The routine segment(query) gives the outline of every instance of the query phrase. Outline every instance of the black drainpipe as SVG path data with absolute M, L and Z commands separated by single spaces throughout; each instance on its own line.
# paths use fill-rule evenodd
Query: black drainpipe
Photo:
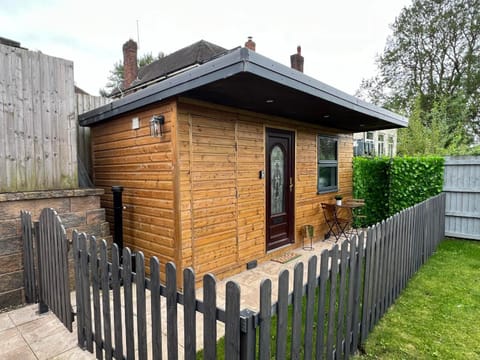
M 121 255 L 123 248 L 123 209 L 122 198 L 123 186 L 112 186 L 111 190 L 113 194 L 114 221 L 114 242 L 118 247 Z

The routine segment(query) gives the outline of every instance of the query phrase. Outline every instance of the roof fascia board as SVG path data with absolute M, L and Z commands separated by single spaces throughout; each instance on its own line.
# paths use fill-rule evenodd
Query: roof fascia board
M 400 115 L 375 105 L 371 104 L 346 93 L 293 69 L 281 64 L 273 62 L 269 59 L 253 51 L 249 51 L 245 71 L 252 73 L 283 85 L 298 89 L 298 90 L 323 99 L 355 111 L 359 112 L 385 120 L 400 126 L 408 126 L 408 119 Z

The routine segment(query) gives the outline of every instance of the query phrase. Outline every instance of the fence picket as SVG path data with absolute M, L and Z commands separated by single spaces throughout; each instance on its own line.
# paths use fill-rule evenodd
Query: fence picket
M 99 277 L 98 260 L 97 253 L 97 242 L 94 236 L 89 236 L 90 248 L 90 255 L 91 259 L 90 264 L 90 269 L 92 280 L 93 306 L 94 338 L 96 359 L 102 359 L 102 347 L 101 340 L 102 342 L 101 329 L 100 305 L 100 301 L 99 288 L 100 288 Z
M 347 240 L 341 244 L 340 261 L 339 267 L 340 271 L 340 279 L 338 297 L 338 307 L 336 337 L 336 358 L 339 359 L 343 358 L 344 349 L 343 345 L 346 339 L 345 332 L 345 302 L 346 292 L 345 292 L 347 281 L 347 268 L 349 241 Z
M 82 293 L 82 270 L 80 262 L 80 251 L 79 253 L 81 237 L 84 237 L 84 233 L 79 234 L 77 230 L 74 230 L 72 234 L 73 246 L 74 273 L 75 277 L 76 303 L 77 311 L 76 309 L 77 332 L 77 343 L 82 349 L 85 345 L 85 341 L 84 330 L 85 326 L 84 322 L 85 318 L 84 313 L 84 309 Z
M 160 264 L 158 258 L 154 255 L 150 260 L 150 269 L 151 281 L 150 285 L 151 297 L 151 311 L 152 333 L 152 355 L 153 359 L 163 359 L 162 348 L 162 333 L 161 308 L 160 285 Z
M 171 262 L 166 264 L 166 292 L 167 314 L 167 338 L 168 360 L 178 360 L 178 336 L 177 313 L 177 292 L 176 269 L 175 265 Z
M 347 266 L 349 270 L 348 284 L 348 288 L 347 292 L 348 296 L 347 305 L 346 317 L 345 334 L 345 343 L 344 358 L 348 359 L 351 351 L 352 337 L 352 328 L 354 328 L 354 325 L 352 325 L 353 318 L 354 304 L 354 290 L 356 282 L 355 282 L 357 271 L 356 265 L 357 263 L 357 244 L 358 238 L 354 236 L 350 239 L 349 260 Z
M 338 261 L 338 246 L 339 245 L 335 244 L 331 251 L 330 259 L 331 257 L 330 282 L 329 306 L 328 313 L 328 326 L 327 335 L 326 358 L 329 359 L 333 358 L 334 354 L 335 334 L 335 313 L 336 309 L 337 289 Z
M 308 267 L 306 299 L 305 319 L 304 330 L 304 359 L 308 360 L 312 359 L 313 343 L 314 314 L 315 298 L 315 289 L 317 285 L 317 256 L 311 256 L 308 261 Z
M 32 228 L 32 224 L 31 213 L 27 211 L 22 210 L 21 213 L 22 239 L 23 243 L 23 258 L 24 268 L 25 298 L 27 303 L 32 303 L 36 302 L 37 297 L 36 288 L 36 282 L 34 260 L 34 250 Z
M 100 269 L 101 277 L 102 299 L 102 307 L 103 331 L 103 338 L 105 353 L 105 358 L 111 359 L 113 355 L 112 350 L 111 324 L 110 301 L 110 274 L 108 268 L 107 248 L 107 244 L 105 240 L 101 240 L 99 248 L 100 248 Z
M 225 336 L 225 359 L 230 360 L 235 360 L 240 359 L 240 288 L 235 282 L 229 281 L 226 285 L 226 307 Z
M 298 262 L 294 267 L 293 300 L 292 307 L 293 305 L 292 318 L 292 334 L 301 334 L 302 318 L 302 301 L 303 279 L 303 272 L 304 266 L 302 262 Z M 301 336 L 291 336 L 291 359 L 300 359 L 300 350 Z
M 213 275 L 208 274 L 203 277 L 203 287 L 204 313 L 204 359 L 217 359 L 216 340 L 217 333 L 216 324 L 216 281 Z
M 361 323 L 361 333 L 360 342 L 363 343 L 366 339 L 369 333 L 370 326 L 370 322 L 372 306 L 372 300 L 373 282 L 372 278 L 373 272 L 373 268 L 372 264 L 373 260 L 374 232 L 370 226 L 367 231 L 367 237 L 365 253 L 365 270 L 363 292 L 362 318 Z
M 357 253 L 356 268 L 354 280 L 355 285 L 354 288 L 354 301 L 352 319 L 352 342 L 351 353 L 354 353 L 358 347 L 358 345 L 361 327 L 360 320 L 360 306 L 365 306 L 364 295 L 361 294 L 362 276 L 364 265 L 365 252 L 364 245 L 364 232 L 361 232 L 358 240 Z M 366 270 L 363 275 L 363 279 L 366 279 Z
M 195 276 L 192 268 L 186 268 L 183 273 L 184 279 L 183 281 L 184 287 L 184 344 L 185 358 L 195 358 L 196 354 L 196 307 L 195 284 Z
M 146 310 L 145 287 L 145 270 L 144 257 L 143 253 L 140 251 L 136 253 L 135 267 L 136 273 L 135 280 L 136 278 L 136 289 L 137 319 L 138 354 L 138 358 L 141 360 L 147 359 L 147 344 L 146 321 Z
M 271 337 L 271 298 L 272 284 L 270 279 L 265 279 L 261 281 L 260 290 L 260 306 L 259 321 L 260 325 L 259 332 L 259 360 L 269 360 L 271 357 L 270 345 Z
M 122 317 L 121 312 L 121 295 L 120 288 L 122 279 L 122 275 L 120 267 L 120 262 L 119 249 L 117 244 L 113 244 L 111 249 L 112 263 L 112 285 L 113 301 L 114 323 L 114 342 L 115 340 L 114 355 L 115 359 L 123 359 Z
M 84 331 L 86 350 L 93 352 L 92 324 L 91 302 L 90 291 L 90 287 L 89 258 L 89 254 L 87 250 L 87 240 L 86 236 L 82 236 L 80 244 L 80 247 L 82 275 L 82 285 L 83 301 L 82 299 L 84 318 L 84 323 L 85 327 Z
M 317 317 L 316 349 L 316 359 L 320 360 L 323 359 L 324 352 L 325 348 L 324 344 L 325 330 L 324 324 L 325 320 L 326 308 L 325 310 L 326 302 L 326 293 L 328 278 L 329 268 L 328 270 L 329 250 L 323 250 L 321 254 L 320 261 L 320 273 L 318 287 Z
M 122 275 L 124 287 L 124 304 L 125 308 L 126 348 L 126 360 L 133 360 L 135 357 L 135 345 L 133 333 L 134 323 L 133 316 L 134 318 L 133 310 L 132 275 L 131 252 L 129 248 L 123 248 L 122 260 L 123 270 L 123 275 Z M 131 330 L 131 334 L 129 333 Z
M 276 359 L 282 360 L 286 359 L 287 328 L 288 322 L 288 296 L 289 278 L 289 274 L 288 270 L 284 270 L 279 274 L 278 281 L 278 289 L 277 312 L 276 357 Z

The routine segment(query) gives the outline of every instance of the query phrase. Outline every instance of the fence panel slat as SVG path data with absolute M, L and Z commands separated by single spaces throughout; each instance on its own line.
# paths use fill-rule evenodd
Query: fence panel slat
M 90 288 L 90 282 L 89 259 L 89 254 L 87 250 L 87 240 L 85 237 L 85 241 L 80 242 L 81 257 L 82 277 L 82 289 L 83 301 L 82 301 L 84 312 L 84 317 L 86 349 L 93 353 L 92 323 L 91 303 Z
M 161 304 L 160 289 L 160 264 L 158 259 L 155 255 L 150 259 L 151 285 L 151 311 L 152 333 L 152 355 L 153 359 L 163 359 L 162 348 Z
M 178 360 L 178 327 L 177 323 L 178 319 L 177 308 L 177 292 L 176 269 L 175 265 L 171 262 L 166 264 L 166 292 L 167 314 L 167 338 L 168 360 Z
M 102 239 L 99 245 L 100 251 L 100 270 L 101 276 L 102 298 L 102 308 L 103 330 L 103 338 L 105 353 L 105 358 L 111 359 L 113 355 L 112 350 L 111 323 L 110 298 L 110 275 L 108 267 L 107 249 L 107 245 L 106 241 Z
M 228 281 L 226 285 L 226 311 L 225 334 L 225 359 L 230 360 L 236 360 L 240 358 L 240 287 L 234 282 Z
M 123 270 L 124 297 L 125 315 L 125 324 L 126 346 L 126 360 L 133 360 L 135 357 L 135 347 L 134 336 L 130 336 L 130 334 L 133 334 L 134 328 L 133 300 L 132 285 L 132 275 L 131 252 L 129 248 L 123 248 L 123 254 L 122 258 Z
M 361 232 L 358 240 L 357 253 L 356 268 L 354 282 L 355 282 L 354 293 L 354 301 L 352 319 L 352 344 L 351 353 L 354 353 L 358 347 L 361 327 L 360 320 L 361 313 L 362 295 L 364 298 L 365 295 L 361 293 L 362 279 L 362 274 L 364 267 L 365 252 L 364 245 L 364 232 Z M 364 273 L 363 278 L 364 280 L 366 276 Z
M 331 259 L 330 282 L 329 306 L 328 313 L 327 347 L 326 359 L 332 359 L 334 354 L 335 334 L 335 325 L 336 327 L 335 317 L 336 309 L 337 291 L 338 259 L 338 245 L 336 245 L 332 248 L 330 257 Z
M 203 277 L 203 287 L 204 315 L 204 359 L 217 359 L 216 340 L 217 335 L 216 316 L 216 281 L 213 275 L 208 274 Z
M 114 341 L 115 339 L 114 355 L 115 359 L 123 359 L 123 341 L 122 334 L 123 330 L 122 323 L 122 315 L 121 311 L 122 307 L 121 300 L 121 293 L 120 288 L 122 280 L 122 275 L 120 267 L 120 258 L 119 249 L 117 244 L 113 244 L 111 249 L 112 263 L 112 285 L 113 301 L 114 323 Z
M 146 320 L 146 309 L 145 286 L 145 268 L 144 257 L 143 253 L 140 251 L 136 253 L 136 259 L 135 263 L 136 267 L 136 294 L 137 312 L 137 316 L 138 358 L 141 360 L 147 359 L 147 343 Z
M 352 335 L 352 324 L 354 301 L 354 290 L 357 271 L 356 267 L 357 259 L 357 244 L 358 238 L 355 236 L 351 238 L 350 243 L 348 267 L 349 271 L 348 275 L 348 288 L 347 292 L 348 296 L 347 305 L 346 317 L 345 334 L 345 350 L 344 358 L 348 359 L 351 351 Z
M 184 344 L 185 358 L 195 358 L 196 354 L 196 306 L 195 283 L 195 276 L 192 268 L 186 268 L 183 273 L 184 295 Z
M 305 313 L 304 338 L 304 359 L 308 360 L 312 359 L 313 344 L 314 312 L 316 287 L 317 273 L 317 256 L 311 256 L 308 261 L 308 275 L 307 280 L 306 303 Z
M 79 234 L 77 230 L 74 230 L 72 234 L 73 246 L 74 273 L 75 277 L 76 312 L 77 332 L 77 342 L 80 348 L 84 348 L 85 344 L 84 329 L 84 309 L 82 293 L 82 270 L 80 260 L 80 242 L 83 241 L 84 234 Z
M 367 232 L 367 236 L 365 254 L 365 269 L 364 278 L 363 297 L 362 310 L 361 333 L 361 338 L 360 342 L 364 343 L 370 331 L 370 327 L 372 308 L 373 279 L 374 270 L 373 267 L 374 258 L 373 256 L 374 244 L 374 240 L 375 232 L 373 228 L 369 227 Z
M 263 279 L 260 286 L 260 307 L 259 320 L 260 324 L 259 333 L 259 358 L 262 360 L 269 360 L 271 357 L 270 345 L 271 337 L 271 299 L 272 283 L 270 279 Z
M 99 276 L 98 262 L 97 247 L 97 242 L 95 236 L 89 236 L 90 248 L 90 270 L 92 278 L 93 307 L 94 319 L 93 317 L 94 325 L 94 332 L 95 352 L 97 360 L 102 358 L 102 343 L 101 329 L 100 302 L 99 287 L 100 289 Z
M 302 319 L 302 301 L 303 279 L 303 272 L 304 266 L 302 262 L 298 262 L 294 268 L 293 298 L 292 325 L 291 348 L 291 359 L 298 359 L 300 356 L 301 335 Z
M 337 359 L 341 359 L 343 356 L 343 343 L 346 339 L 344 329 L 345 331 L 345 306 L 347 271 L 347 265 L 348 253 L 349 241 L 344 241 L 341 246 L 340 261 L 340 278 L 338 298 L 338 311 L 337 318 L 336 341 L 336 355 Z
M 288 296 L 289 278 L 289 274 L 288 270 L 283 270 L 280 274 L 278 278 L 278 290 L 277 313 L 277 325 L 276 348 L 276 359 L 282 360 L 286 359 L 287 330 L 288 320 Z
M 329 250 L 323 250 L 320 256 L 320 267 L 319 286 L 318 291 L 317 314 L 317 322 L 316 345 L 316 359 L 320 360 L 323 359 L 325 348 L 325 343 L 324 339 L 325 335 L 325 328 L 324 324 L 325 322 L 326 308 L 325 310 L 326 302 L 326 295 L 328 278 L 329 268 L 328 270 L 329 254 Z

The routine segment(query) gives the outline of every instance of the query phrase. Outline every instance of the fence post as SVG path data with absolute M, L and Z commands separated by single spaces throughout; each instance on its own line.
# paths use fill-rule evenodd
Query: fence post
M 254 319 L 255 312 L 249 309 L 243 309 L 240 313 L 240 329 L 241 327 L 240 336 L 240 360 L 255 360 L 256 340 L 256 335 Z

